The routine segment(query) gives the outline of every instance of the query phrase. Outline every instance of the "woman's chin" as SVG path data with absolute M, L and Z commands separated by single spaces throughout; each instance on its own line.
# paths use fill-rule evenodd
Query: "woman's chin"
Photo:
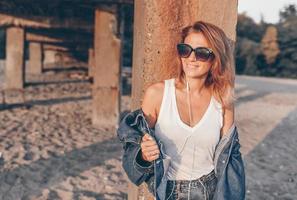
M 192 72 L 188 72 L 186 73 L 185 73 L 188 78 L 199 78 L 200 79 L 207 76 L 207 73 L 200 73 L 194 72 L 196 73 Z

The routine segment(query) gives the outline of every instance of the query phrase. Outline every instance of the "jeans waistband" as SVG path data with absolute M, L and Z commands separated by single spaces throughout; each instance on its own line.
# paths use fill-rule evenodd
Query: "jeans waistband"
M 179 189 L 188 188 L 191 183 L 191 187 L 194 188 L 203 187 L 209 183 L 207 182 L 209 182 L 215 178 L 216 178 L 214 169 L 213 171 L 212 171 L 208 174 L 201 177 L 197 179 L 191 180 L 169 180 L 169 182 L 175 182 L 177 188 Z

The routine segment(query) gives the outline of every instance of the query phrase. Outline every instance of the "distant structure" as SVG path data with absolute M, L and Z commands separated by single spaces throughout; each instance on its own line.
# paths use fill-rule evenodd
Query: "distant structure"
M 21 90 L 24 88 L 25 78 L 26 73 L 38 75 L 42 73 L 44 68 L 51 66 L 55 66 L 62 67 L 74 65 L 84 64 L 89 67 L 89 76 L 93 78 L 92 99 L 93 97 L 93 108 L 92 121 L 95 126 L 106 128 L 115 127 L 118 121 L 119 111 L 120 84 L 121 48 L 121 38 L 125 17 L 122 10 L 124 6 L 133 6 L 133 0 L 78 0 L 74 1 L 64 0 L 50 0 L 38 1 L 30 0 L 26 1 L 18 0 L 2 0 L 0 3 L 0 28 L 6 30 L 5 75 L 5 90 L 10 90 L 14 89 Z M 27 65 L 25 60 L 26 52 L 29 52 Z
M 237 1 L 221 0 L 218 4 L 218 0 L 181 0 L 177 1 L 143 0 L 77 0 L 72 2 L 68 0 L 46 0 L 42 1 L 2 0 L 0 4 L 0 27 L 6 28 L 6 67 L 5 72 L 6 88 L 24 88 L 24 55 L 25 43 L 29 44 L 29 59 L 28 72 L 40 75 L 44 66 L 53 63 L 59 63 L 63 65 L 68 61 L 87 58 L 89 65 L 89 73 L 94 79 L 92 87 L 93 109 L 92 121 L 96 127 L 115 127 L 118 121 L 120 100 L 120 72 L 122 48 L 122 43 L 119 37 L 122 26 L 121 5 L 134 5 L 133 61 L 132 70 L 132 109 L 139 108 L 143 93 L 146 87 L 152 83 L 175 75 L 177 66 L 176 53 L 176 44 L 179 40 L 179 32 L 181 28 L 198 20 L 203 20 L 215 24 L 224 30 L 233 45 L 235 41 L 237 17 Z M 129 183 L 128 200 L 145 199 L 153 199 L 143 184 L 139 188 Z

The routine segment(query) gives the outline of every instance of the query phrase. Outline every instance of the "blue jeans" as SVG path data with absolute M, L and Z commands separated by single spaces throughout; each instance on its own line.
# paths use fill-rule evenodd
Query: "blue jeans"
M 213 199 L 213 196 L 216 188 L 217 180 L 217 179 L 213 170 L 212 172 L 197 179 L 191 181 L 187 180 L 168 180 L 167 184 L 166 193 L 166 200 L 209 200 Z

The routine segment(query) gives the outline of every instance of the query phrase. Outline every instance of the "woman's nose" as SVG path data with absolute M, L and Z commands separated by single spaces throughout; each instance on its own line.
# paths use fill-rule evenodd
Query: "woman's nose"
M 190 61 L 196 61 L 196 57 L 194 52 L 193 50 L 188 58 Z

